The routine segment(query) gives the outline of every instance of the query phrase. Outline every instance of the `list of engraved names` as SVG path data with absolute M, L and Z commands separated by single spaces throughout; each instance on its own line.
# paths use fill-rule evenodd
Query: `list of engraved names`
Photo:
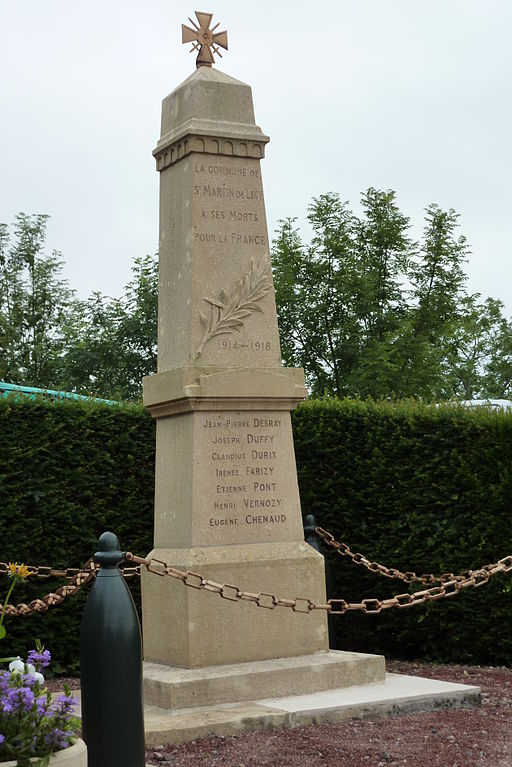
M 282 486 L 282 462 L 285 458 L 285 441 L 286 427 L 282 413 L 257 413 L 244 411 L 240 413 L 224 412 L 213 417 L 210 413 L 202 417 L 200 424 L 205 447 L 207 482 L 211 500 L 211 505 L 207 518 L 207 527 L 212 528 L 230 528 L 271 526 L 283 526 L 287 521 L 288 512 L 285 502 L 285 490 Z

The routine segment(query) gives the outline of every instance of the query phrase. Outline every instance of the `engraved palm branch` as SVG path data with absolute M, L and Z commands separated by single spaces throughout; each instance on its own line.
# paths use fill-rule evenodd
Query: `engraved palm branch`
M 206 343 L 214 337 L 235 332 L 239 333 L 244 325 L 244 320 L 255 311 L 264 312 L 259 303 L 271 289 L 272 285 L 268 261 L 255 265 L 252 260 L 250 268 L 246 275 L 242 278 L 230 289 L 222 289 L 217 297 L 202 299 L 210 305 L 209 318 L 199 311 L 199 316 L 203 332 L 203 337 L 194 359 L 199 359 Z

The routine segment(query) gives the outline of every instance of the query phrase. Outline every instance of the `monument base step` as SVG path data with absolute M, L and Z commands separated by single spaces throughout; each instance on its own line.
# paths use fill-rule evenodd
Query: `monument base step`
M 382 681 L 286 697 L 249 700 L 237 703 L 226 703 L 171 711 L 149 705 L 145 707 L 146 745 L 172 745 L 212 736 L 232 736 L 251 731 L 281 727 L 291 728 L 310 724 L 331 723 L 352 718 L 367 718 L 436 710 L 442 708 L 466 707 L 480 703 L 480 688 L 417 677 L 387 673 Z
M 383 681 L 385 677 L 385 660 L 383 656 L 341 651 L 323 651 L 305 655 L 260 661 L 186 669 L 153 663 L 145 662 L 143 670 L 145 703 L 165 709 L 176 710 L 280 697 L 285 697 Z

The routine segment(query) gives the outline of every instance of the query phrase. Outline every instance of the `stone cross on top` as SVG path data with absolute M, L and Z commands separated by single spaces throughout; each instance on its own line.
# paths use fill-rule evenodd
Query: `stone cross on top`
M 188 18 L 194 28 L 182 24 L 182 43 L 187 43 L 192 42 L 192 47 L 191 51 L 198 50 L 198 55 L 196 61 L 196 67 L 206 66 L 211 67 L 214 62 L 213 53 L 221 57 L 219 46 L 227 50 L 228 48 L 227 31 L 215 33 L 219 23 L 210 29 L 210 25 L 214 14 L 204 13 L 196 11 L 195 14 L 199 24 L 198 26 L 190 17 Z

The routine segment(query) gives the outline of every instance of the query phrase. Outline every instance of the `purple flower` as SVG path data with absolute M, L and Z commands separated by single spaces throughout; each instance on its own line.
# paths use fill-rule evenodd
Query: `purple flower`
M 11 701 L 10 701 L 8 696 L 4 696 L 0 696 L 0 712 L 3 712 L 4 714 L 11 713 L 13 709 L 13 707 Z
M 20 710 L 30 711 L 34 704 L 35 696 L 31 689 L 23 687 L 14 688 L 9 691 L 7 695 L 8 700 L 14 708 L 18 708 Z
M 45 744 L 50 747 L 54 747 L 57 749 L 62 749 L 66 748 L 69 744 L 69 738 L 72 733 L 56 728 L 46 735 L 44 739 Z
M 36 679 L 33 675 L 29 674 L 23 674 L 22 677 L 22 684 L 26 687 L 32 688 L 36 683 Z
M 28 654 L 27 659 L 27 663 L 31 663 L 38 669 L 47 667 L 50 663 L 51 659 L 51 654 L 49 650 L 42 650 L 40 653 L 36 650 L 31 650 Z
M 53 702 L 49 692 L 43 688 L 44 678 L 37 669 L 47 667 L 50 661 L 50 652 L 44 650 L 41 644 L 37 641 L 35 650 L 29 652 L 26 664 L 19 658 L 12 662 L 8 672 L 0 670 L 0 726 L 3 731 L 0 735 L 0 753 L 5 756 L 6 751 L 20 754 L 25 763 L 29 755 L 36 754 L 40 757 L 46 757 L 57 751 L 68 748 L 77 732 L 77 727 L 73 712 L 76 702 L 65 686 L 65 694 L 60 695 Z M 0 767 L 3 759 L 0 755 Z
M 65 715 L 70 713 L 76 706 L 76 702 L 71 695 L 59 695 L 55 704 L 52 709 L 52 713 L 59 715 Z
M 10 673 L 7 671 L 0 671 L 0 693 L 5 692 L 10 688 Z
M 45 714 L 47 709 L 48 703 L 46 696 L 41 696 L 36 699 L 36 707 L 38 715 L 43 715 Z

